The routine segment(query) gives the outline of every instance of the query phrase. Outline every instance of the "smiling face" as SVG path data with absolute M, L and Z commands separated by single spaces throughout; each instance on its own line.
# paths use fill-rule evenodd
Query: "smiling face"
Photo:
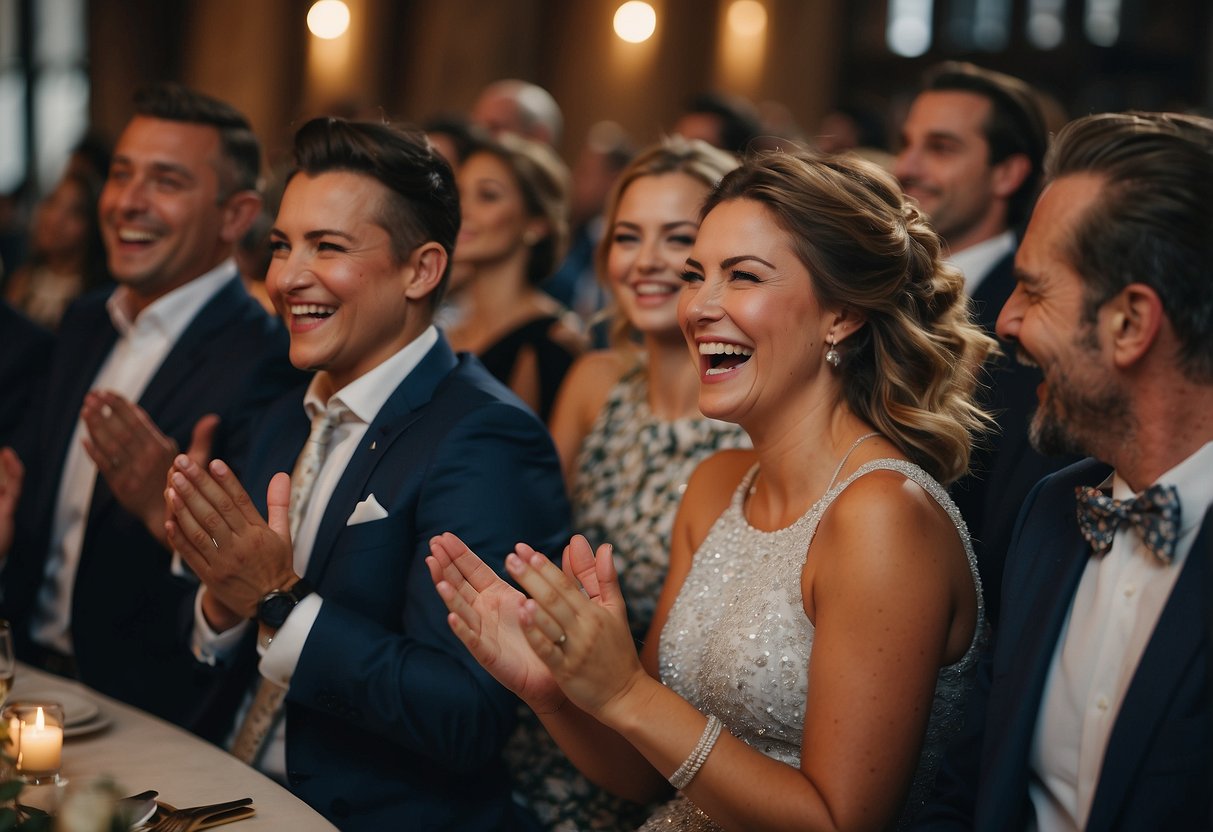
M 543 222 L 529 215 L 522 191 L 510 167 L 494 154 L 483 152 L 471 155 L 460 168 L 457 179 L 462 215 L 462 222 L 454 255 L 455 264 L 467 263 L 477 266 L 499 263 L 525 251 L 524 237 L 541 233 Z
M 1001 312 L 997 327 L 999 335 L 1016 342 L 1018 359 L 1040 368 L 1044 378 L 1037 391 L 1039 403 L 1028 432 L 1034 447 L 1046 454 L 1072 453 L 1093 454 L 1097 434 L 1121 435 L 1128 416 L 1128 398 L 1110 371 L 1111 363 L 1100 341 L 1102 311 L 1093 322 L 1085 318 L 1084 281 L 1071 263 L 1070 246 L 1077 226 L 1102 193 L 1102 179 L 1088 174 L 1062 177 L 1047 188 L 1037 204 L 1016 257 L 1017 286 Z
M 803 412 L 798 404 L 826 394 L 825 387 L 837 385 L 823 369 L 823 344 L 833 318 L 816 300 L 808 270 L 795 254 L 790 240 L 765 205 L 739 198 L 719 204 L 704 219 L 684 275 L 684 287 L 679 300 L 679 319 L 700 373 L 699 407 L 705 415 L 742 424 L 752 436 L 768 420 L 777 420 Z
M 990 222 L 991 211 L 996 210 L 995 177 L 984 127 L 990 115 L 990 101 L 977 93 L 947 90 L 923 92 L 914 100 L 901 131 L 901 149 L 896 158 L 893 170 L 907 195 L 915 199 L 953 251 L 959 251 L 981 241 Z
M 647 335 L 681 338 L 678 318 L 678 299 L 682 286 L 681 273 L 697 234 L 699 208 L 708 192 L 707 185 L 683 172 L 640 177 L 629 184 L 619 199 L 612 228 L 607 230 L 610 241 L 606 263 L 606 279 L 621 312 L 638 331 Z
M 123 131 L 114 153 L 107 180 L 100 197 L 99 212 L 110 272 L 116 281 L 131 288 L 138 296 L 149 301 L 207 272 L 227 257 L 245 224 L 234 224 L 222 195 L 218 167 L 221 163 L 219 130 L 210 126 L 136 116 Z
M 297 368 L 329 372 L 336 391 L 371 370 L 408 344 L 426 323 L 409 314 L 408 288 L 415 271 L 416 250 L 403 265 L 394 256 L 390 235 L 380 223 L 383 203 L 390 193 L 374 178 L 350 172 L 328 172 L 313 176 L 298 172 L 288 183 L 271 236 L 273 255 L 266 279 L 268 293 L 290 331 L 290 360 Z

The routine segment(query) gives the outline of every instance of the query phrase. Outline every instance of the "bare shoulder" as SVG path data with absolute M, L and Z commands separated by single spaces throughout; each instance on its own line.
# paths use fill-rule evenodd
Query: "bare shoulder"
M 559 396 L 561 400 L 567 399 L 569 408 L 578 415 L 578 420 L 588 427 L 605 403 L 610 391 L 623 375 L 628 366 L 628 357 L 617 350 L 595 350 L 579 356 L 571 366 L 562 383 Z
M 571 313 L 566 313 L 560 315 L 547 332 L 548 338 L 553 342 L 571 354 L 580 355 L 586 351 L 588 344 L 587 338 L 581 328 L 576 316 Z
M 856 480 L 840 494 L 823 516 L 813 544 L 813 556 L 819 576 L 839 577 L 845 575 L 855 579 L 904 587 L 907 582 L 953 584 L 949 577 L 969 568 L 958 530 L 941 505 L 919 484 L 898 471 L 881 469 L 870 472 Z

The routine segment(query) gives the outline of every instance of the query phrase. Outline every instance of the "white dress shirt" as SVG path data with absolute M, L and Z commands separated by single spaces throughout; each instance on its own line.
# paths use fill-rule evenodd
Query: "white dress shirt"
M 1130 683 L 1195 540 L 1204 515 L 1213 501 L 1213 445 L 1212 441 L 1156 480 L 1159 484 L 1176 486 L 1181 501 L 1181 526 L 1172 564 L 1163 566 L 1146 548 L 1137 530 L 1123 526 L 1116 532 L 1111 548 L 1102 558 L 1092 557 L 1085 567 L 1047 677 L 1029 759 L 1031 771 L 1029 794 L 1035 810 L 1036 828 L 1049 832 L 1085 829 L 1100 774 L 1108 740 Z M 1112 495 L 1117 500 L 1131 499 L 1136 495 L 1116 473 L 1111 477 Z
M 120 286 L 107 300 L 107 310 L 119 336 L 90 388 L 113 391 L 137 403 L 154 375 L 193 319 L 225 284 L 236 277 L 235 261 L 229 258 L 212 270 L 155 300 L 132 319 L 130 289 Z M 57 496 L 48 558 L 31 625 L 31 637 L 39 644 L 69 655 L 73 653 L 70 624 L 73 589 L 98 470 L 81 443 L 88 430 L 79 419 L 68 447 Z
M 294 570 L 299 576 L 306 573 L 318 529 L 334 490 L 371 424 L 388 399 L 438 341 L 438 330 L 431 325 L 419 336 L 394 355 L 326 399 L 324 385 L 328 377 L 322 373 L 314 377 L 305 395 L 304 407 L 310 420 L 330 402 L 341 401 L 351 412 L 334 430 L 328 451 L 301 519 L 293 544 Z M 308 636 L 324 603 L 318 593 L 312 593 L 297 604 L 265 650 L 260 647 L 260 675 L 287 689 Z M 199 660 L 213 665 L 232 651 L 252 622 L 245 622 L 222 633 L 215 633 L 207 623 L 201 609 L 202 587 L 195 600 L 194 654 Z M 285 724 L 280 720 L 268 739 L 258 767 L 269 775 L 285 783 Z M 252 698 L 251 692 L 241 708 L 235 724 L 240 725 Z
M 998 262 L 1016 249 L 1016 237 L 1013 231 L 1008 230 L 996 236 L 949 255 L 948 262 L 960 269 L 965 277 L 965 291 L 970 296 L 974 295 L 980 284 Z

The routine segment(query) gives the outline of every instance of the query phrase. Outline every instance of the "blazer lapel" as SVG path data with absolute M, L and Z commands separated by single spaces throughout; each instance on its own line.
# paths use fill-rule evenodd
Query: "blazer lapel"
M 364 491 L 374 471 L 389 449 L 422 414 L 422 409 L 432 398 L 438 386 L 457 365 L 457 358 L 441 334 L 439 340 L 394 391 L 368 428 L 360 446 L 351 459 L 332 494 L 318 530 L 306 573 L 308 580 L 315 584 L 320 582 L 331 557 L 336 539 L 344 528 L 354 505 L 365 496 Z
M 237 275 L 232 277 L 203 307 L 185 329 L 149 382 L 138 403 L 149 415 L 154 423 L 160 424 L 160 413 L 181 387 L 188 386 L 192 371 L 199 360 L 199 354 L 212 345 L 217 332 L 226 326 L 240 312 L 241 300 L 246 295 Z M 98 477 L 90 510 L 90 524 L 114 503 L 113 495 L 103 477 Z
M 233 276 L 203 307 L 185 329 L 152 378 L 138 402 L 153 418 L 173 396 L 179 387 L 188 384 L 199 354 L 213 345 L 216 333 L 226 327 L 239 313 L 247 296 L 237 276 Z
M 1182 571 L 1163 610 L 1131 681 L 1109 738 L 1087 828 L 1091 830 L 1107 829 L 1113 825 L 1119 807 L 1130 791 L 1147 749 L 1164 715 L 1169 711 L 1177 687 L 1184 682 L 1199 651 L 1208 649 L 1208 622 L 1205 614 L 1209 564 L 1207 551 L 1213 546 L 1213 509 L 1206 511 L 1200 532 L 1182 566 Z
M 1015 693 L 1006 700 L 1009 707 L 997 758 L 986 761 L 997 774 L 992 772 L 988 782 L 998 783 L 1009 801 L 1003 810 L 1011 817 L 1016 815 L 1027 792 L 1030 751 L 1036 732 L 1045 682 L 1080 579 L 1089 558 L 1089 547 L 1072 522 L 1042 543 L 1041 550 L 1059 553 L 1032 573 L 1029 589 L 1036 589 L 1035 600 L 1027 616 L 1003 682 Z

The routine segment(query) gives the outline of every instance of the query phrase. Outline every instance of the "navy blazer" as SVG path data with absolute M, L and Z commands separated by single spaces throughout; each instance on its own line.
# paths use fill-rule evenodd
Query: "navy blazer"
M 1020 830 L 1031 820 L 1029 754 L 1048 671 L 1090 551 L 1077 526 L 1075 486 L 1100 484 L 1110 472 L 1109 466 L 1087 459 L 1042 481 L 1028 498 L 1016 530 L 1004 580 L 1003 620 L 991 654 L 983 661 L 969 706 L 965 730 L 946 758 L 937 781 L 935 795 L 917 829 Z M 1209 512 L 1131 681 L 1109 738 L 1087 828 L 1091 832 L 1110 830 L 1184 830 L 1209 828 L 1210 701 L 1209 696 L 1209 563 L 1213 547 L 1213 512 Z
M 469 355 L 456 356 L 442 337 L 381 407 L 325 508 L 305 575 L 324 601 L 292 678 L 286 706 L 286 754 L 290 789 L 343 830 L 510 830 L 516 822 L 500 751 L 514 723 L 518 701 L 483 670 L 449 629 L 446 610 L 433 585 L 424 562 L 432 536 L 453 530 L 501 574 L 505 557 L 520 540 L 552 555 L 567 543 L 569 514 L 558 458 L 546 429 L 528 408 Z M 284 398 L 269 413 L 245 485 L 263 513 L 266 485 L 276 471 L 291 471 L 310 430 L 300 391 Z M 380 520 L 347 526 L 356 505 L 373 495 L 388 515 Z M 251 637 L 243 647 L 248 674 L 233 671 L 243 692 L 256 677 Z
M 1000 616 L 1000 603 L 1004 564 L 1015 522 L 1026 496 L 1041 478 L 1079 459 L 1073 456 L 1047 457 L 1033 449 L 1028 439 L 1028 427 L 1038 402 L 1036 389 L 1040 381 L 1040 371 L 1015 361 L 1012 345 L 1003 343 L 1004 354 L 988 360 L 980 404 L 994 414 L 998 432 L 982 441 L 974 451 L 971 462 L 972 473 L 954 484 L 950 491 L 969 529 L 981 577 L 988 621 L 997 629 Z M 995 265 L 974 291 L 972 305 L 977 322 L 993 337 L 999 313 L 1016 286 L 1013 251 Z
M 24 458 L 26 454 L 18 439 L 19 430 L 28 430 L 32 422 L 29 411 L 36 390 L 45 377 L 54 340 L 53 335 L 10 306 L 7 301 L 0 300 L 0 334 L 3 346 L 0 350 L 0 446 L 15 445 Z
M 103 477 L 96 477 L 73 594 L 71 616 L 72 635 L 79 678 L 98 690 L 195 730 L 210 680 L 199 673 L 196 663 L 180 655 L 180 638 L 193 623 L 181 613 L 183 598 L 193 594 L 196 584 L 170 574 L 171 554 L 116 502 Z M 286 330 L 245 292 L 238 277 L 231 278 L 195 316 L 152 377 L 139 402 L 159 428 L 185 449 L 198 418 L 216 411 L 222 419 L 215 451 L 240 465 L 250 417 L 303 377 L 288 364 Z M 112 289 L 89 295 L 72 305 L 65 315 L 36 419 L 36 433 L 26 462 L 27 478 L 18 516 L 17 539 L 3 574 L 3 613 L 15 623 L 19 654 L 36 660 L 38 651 L 28 637 L 28 627 L 45 570 L 55 506 L 66 456 L 85 396 L 118 337 L 104 305 Z

